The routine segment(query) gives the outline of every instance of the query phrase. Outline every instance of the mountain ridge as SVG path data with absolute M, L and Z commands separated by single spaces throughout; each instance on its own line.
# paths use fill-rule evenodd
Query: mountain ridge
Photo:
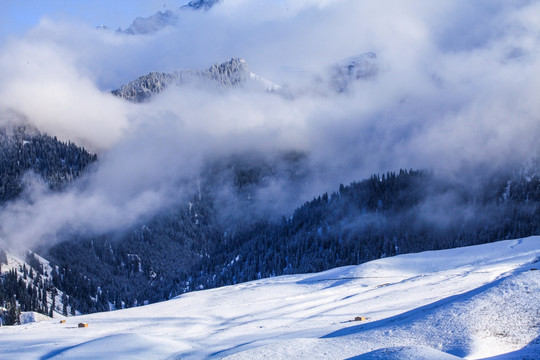
M 158 11 L 154 14 L 146 17 L 136 17 L 133 21 L 126 29 L 122 30 L 121 28 L 117 29 L 117 32 L 129 35 L 152 35 L 165 28 L 176 26 L 180 20 L 182 15 L 182 11 L 190 10 L 197 11 L 207 11 L 214 6 L 221 2 L 221 0 L 195 0 L 181 6 L 177 11 L 170 10 Z M 109 27 L 105 25 L 101 25 L 96 28 L 102 30 L 109 30 Z
M 279 86 L 252 73 L 249 68 L 246 61 L 241 58 L 233 58 L 228 61 L 218 64 L 213 64 L 208 69 L 194 71 L 190 70 L 178 70 L 170 73 L 164 72 L 151 72 L 125 84 L 119 88 L 111 91 L 112 94 L 126 100 L 137 103 L 149 101 L 151 97 L 160 93 L 171 87 L 177 87 L 189 84 L 204 82 L 219 88 L 229 88 L 242 87 L 251 84 L 265 91 L 275 91 Z
M 209 10 L 212 7 L 223 1 L 221 0 L 192 0 L 187 4 L 182 6 L 181 8 L 189 8 L 197 10 L 201 9 L 205 10 Z

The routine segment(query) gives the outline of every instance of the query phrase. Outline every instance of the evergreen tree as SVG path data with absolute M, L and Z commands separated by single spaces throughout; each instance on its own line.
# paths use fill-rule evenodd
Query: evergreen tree
M 62 299 L 62 312 L 63 316 L 68 316 L 68 298 L 66 294 L 64 293 L 63 292 Z
M 51 305 L 49 311 L 49 317 L 53 318 L 56 305 L 56 297 L 58 293 L 56 288 L 52 287 L 51 288 Z
M 49 313 L 48 308 L 47 291 L 45 288 L 43 288 L 42 293 L 42 311 L 40 311 L 44 314 L 48 314 Z
M 15 325 L 20 324 L 20 310 L 17 305 L 17 302 L 14 294 L 11 298 L 10 300 L 7 304 L 7 311 L 5 321 L 6 325 Z

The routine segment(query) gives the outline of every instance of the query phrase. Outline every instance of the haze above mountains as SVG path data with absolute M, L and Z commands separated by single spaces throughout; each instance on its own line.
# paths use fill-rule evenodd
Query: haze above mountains
M 310 177 L 300 197 L 304 200 L 370 174 L 403 168 L 433 168 L 453 174 L 464 166 L 496 167 L 526 161 L 536 150 L 538 104 L 536 104 L 538 55 L 537 25 L 529 18 L 537 5 L 524 2 L 510 4 L 481 2 L 477 4 L 443 1 L 436 6 L 420 0 L 406 6 L 389 0 L 373 6 L 355 1 L 276 2 L 231 0 L 220 2 L 191 2 L 191 7 L 173 11 L 179 22 L 151 34 L 127 36 L 121 33 L 97 31 L 92 27 L 64 21 L 44 20 L 23 37 L 4 44 L 0 58 L 2 73 L 1 106 L 25 117 L 43 131 L 105 154 L 100 169 L 106 179 L 117 179 L 125 174 L 147 180 L 122 200 L 129 202 L 134 194 L 151 193 L 160 201 L 169 185 L 198 177 L 203 159 L 226 153 L 295 151 L 309 155 Z M 194 85 L 171 89 L 144 106 L 135 106 L 115 98 L 108 92 L 151 72 L 198 71 L 241 56 L 252 72 L 281 86 L 284 96 L 242 89 L 222 92 Z M 371 54 L 363 64 L 368 80 L 342 84 L 350 69 L 336 71 L 336 65 L 359 54 Z M 125 193 L 110 181 L 100 188 L 112 188 L 120 194 Z M 206 11 L 192 10 L 202 6 Z

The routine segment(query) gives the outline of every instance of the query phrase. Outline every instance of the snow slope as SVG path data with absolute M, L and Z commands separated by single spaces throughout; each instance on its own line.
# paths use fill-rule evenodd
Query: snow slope
M 22 259 L 22 257 L 16 255 L 8 249 L 6 248 L 7 264 L 2 264 L 1 272 L 7 272 L 13 269 L 17 272 L 19 278 L 27 285 L 35 280 L 28 277 L 24 280 L 23 273 L 23 265 L 28 269 L 32 267 Z M 49 316 L 34 312 L 21 312 L 21 322 L 24 323 L 44 321 L 51 318 Z M 41 276 L 42 279 L 52 282 L 52 268 L 47 260 L 34 253 L 34 257 L 41 263 L 43 270 L 48 276 Z M 63 292 L 57 289 L 56 290 L 54 316 L 56 317 L 65 318 L 62 314 L 62 302 Z M 47 303 L 49 310 L 52 305 L 52 297 L 50 289 L 47 295 Z M 68 304 L 68 313 L 71 314 L 71 306 Z M 77 311 L 75 311 L 76 314 L 81 314 Z
M 533 269 L 540 267 L 540 237 L 532 237 L 471 247 L 404 255 L 379 260 L 357 266 L 342 267 L 321 273 L 277 277 L 216 289 L 186 294 L 170 301 L 137 308 L 70 318 L 63 324 L 54 320 L 0 329 L 0 353 L 3 359 L 131 359 L 346 359 L 454 359 L 462 357 L 500 359 L 540 359 L 540 272 Z M 77 322 L 88 322 L 89 328 L 77 328 Z M 358 315 L 367 319 L 361 322 L 350 321 Z

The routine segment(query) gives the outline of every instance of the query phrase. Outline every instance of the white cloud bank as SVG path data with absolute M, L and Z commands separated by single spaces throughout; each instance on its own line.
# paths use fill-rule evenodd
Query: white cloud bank
M 65 193 L 43 195 L 32 202 L 11 204 L 1 217 L 5 236 L 15 242 L 34 243 L 47 234 L 55 234 L 65 227 L 100 232 L 127 225 L 156 210 L 174 196 L 186 193 L 184 185 L 196 180 L 205 158 L 243 152 L 301 151 L 309 155 L 310 176 L 298 192 L 300 201 L 372 173 L 403 168 L 431 168 L 453 172 L 465 165 L 518 163 L 535 153 L 540 132 L 540 103 L 536 100 L 540 90 L 540 22 L 535 15 L 540 12 L 540 3 L 525 1 L 408 1 L 367 2 L 354 0 L 284 1 L 225 0 L 207 12 L 181 11 L 178 27 L 168 27 L 155 34 L 132 36 L 96 30 L 88 25 L 44 20 L 24 37 L 7 41 L 0 50 L 0 107 L 23 114 L 39 128 L 62 139 L 71 139 L 101 154 L 97 169 Z M 293 97 L 242 90 L 220 91 L 188 87 L 168 90 L 146 104 L 130 104 L 113 97 L 108 91 L 149 71 L 171 71 L 175 69 L 201 69 L 237 56 L 245 58 L 253 71 L 283 86 Z M 330 65 L 366 51 L 375 51 L 380 72 L 374 79 L 356 82 L 348 93 L 337 94 L 325 87 Z

